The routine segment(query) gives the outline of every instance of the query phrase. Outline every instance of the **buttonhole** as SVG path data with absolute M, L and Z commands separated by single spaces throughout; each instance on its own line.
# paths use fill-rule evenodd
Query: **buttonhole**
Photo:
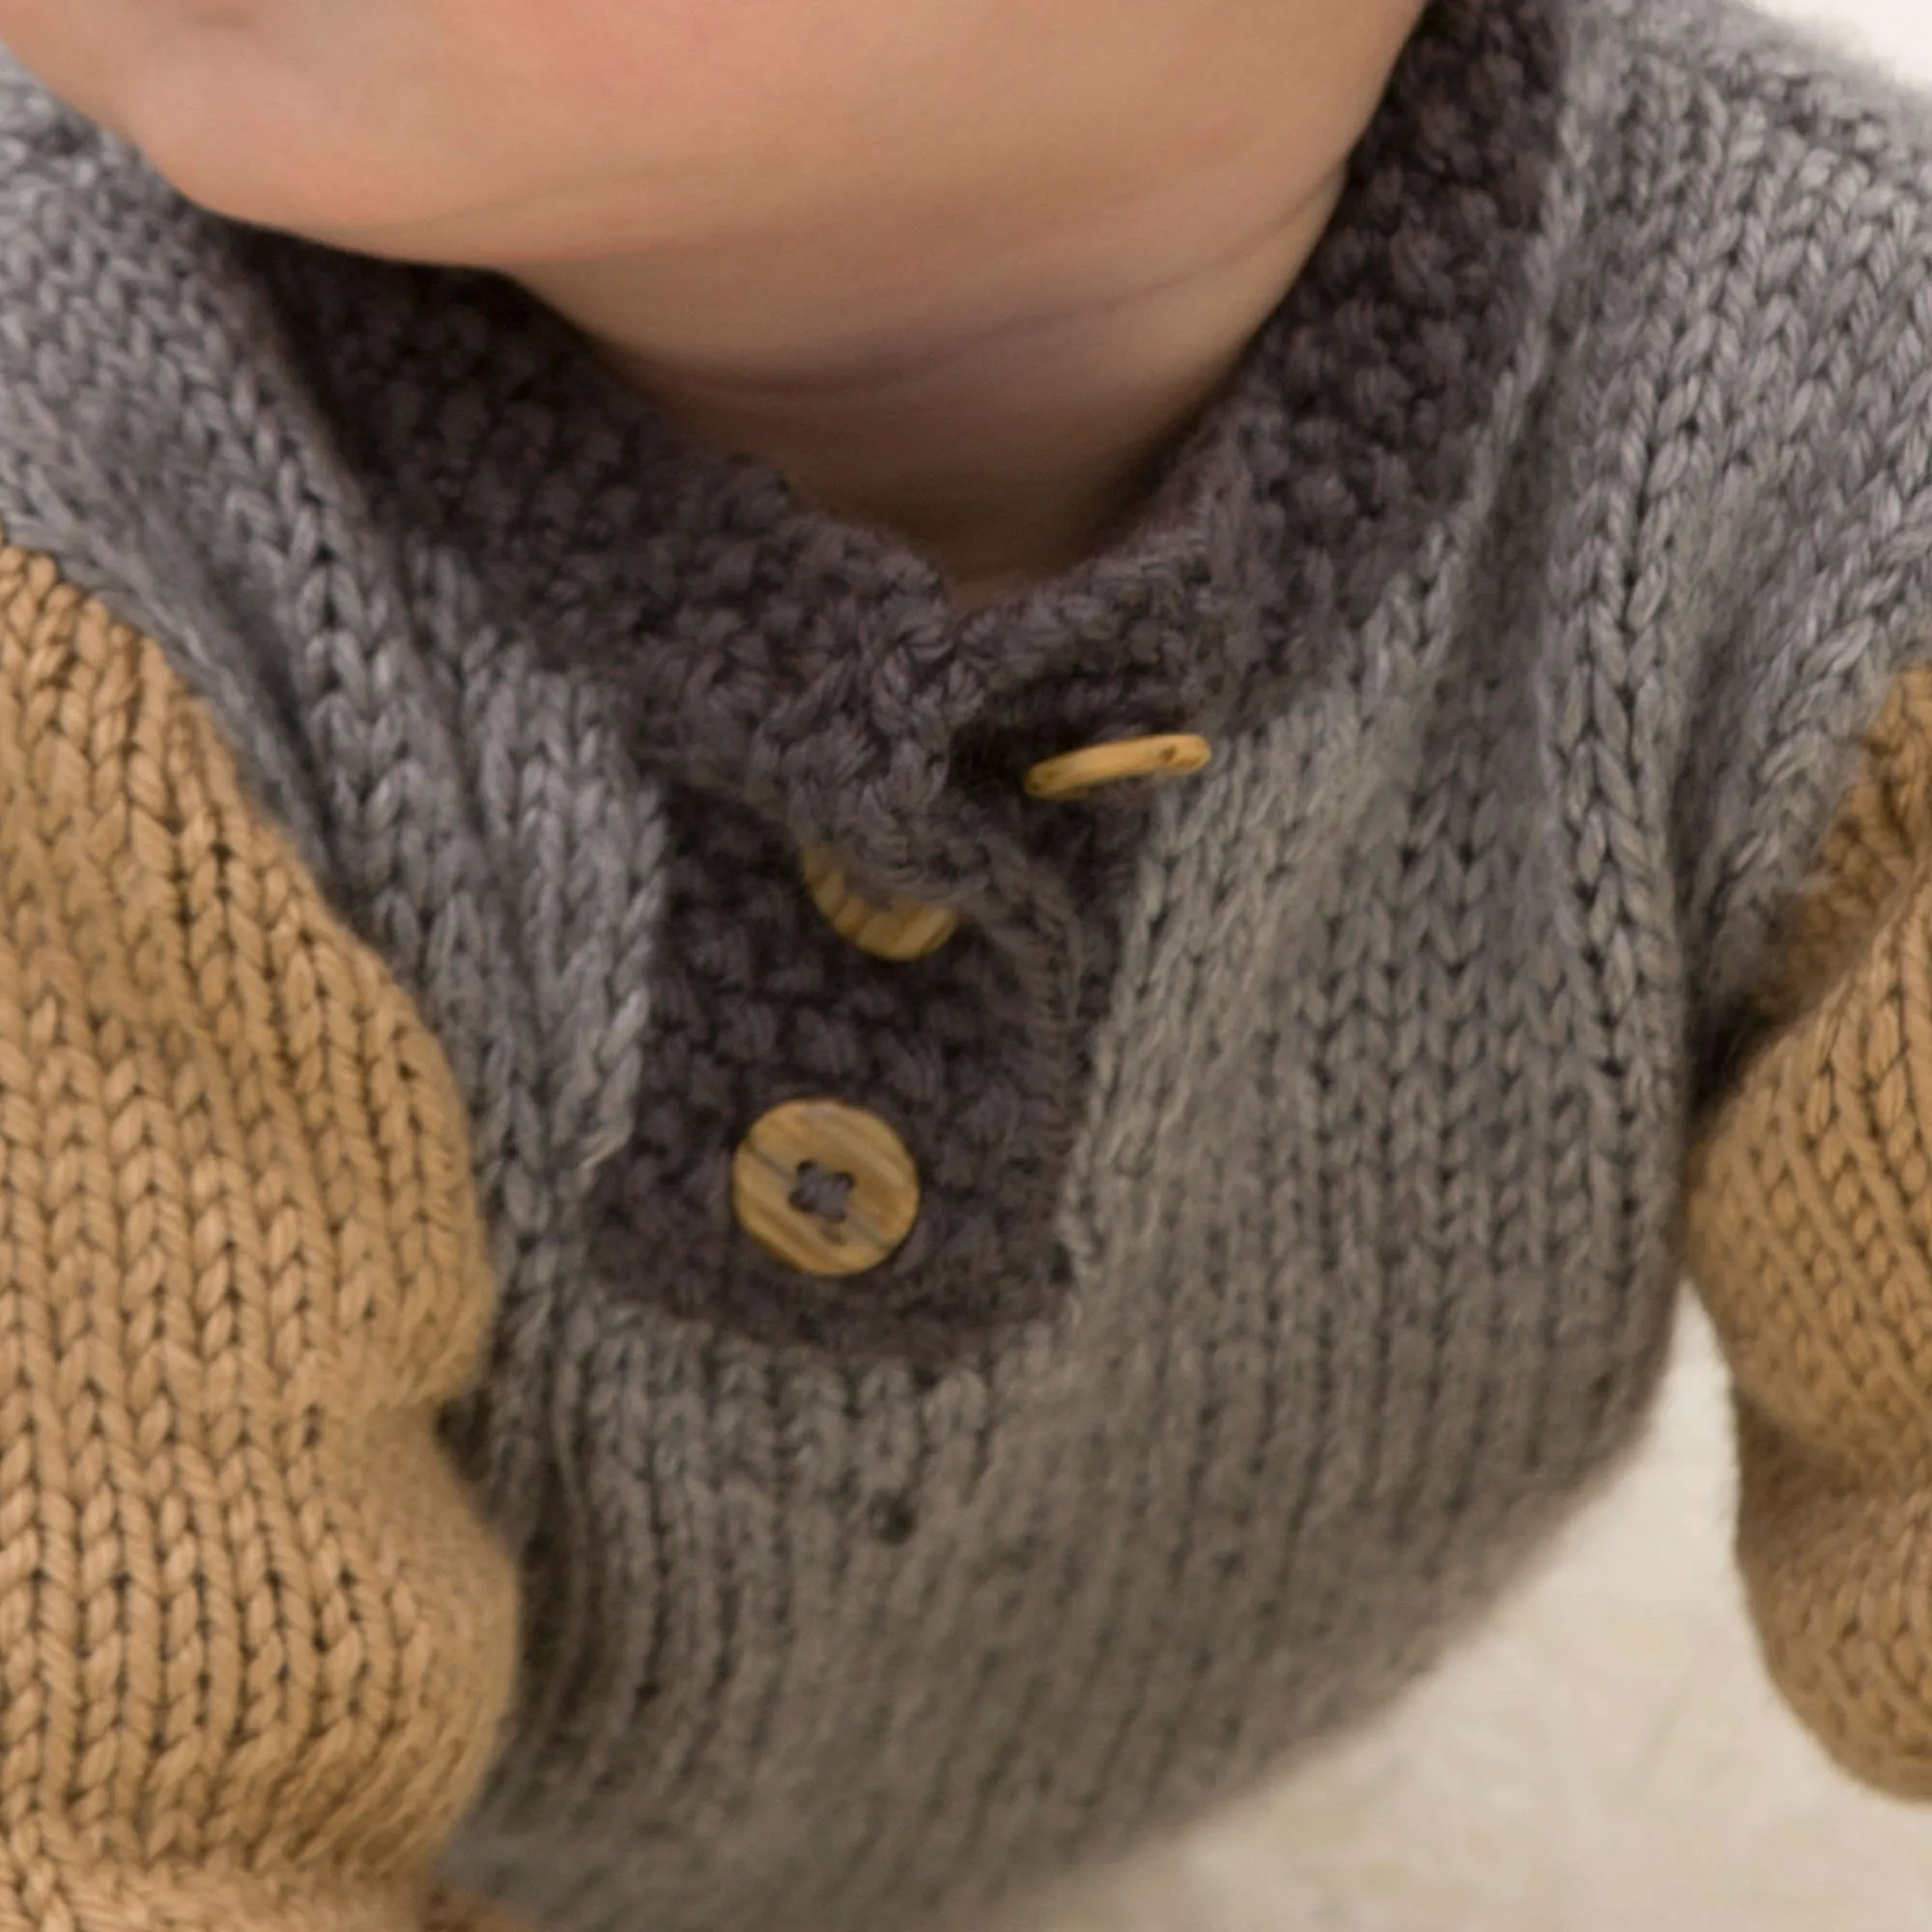
M 846 1217 L 850 1195 L 855 1184 L 855 1177 L 845 1173 L 833 1173 L 808 1160 L 800 1166 L 788 1204 L 795 1209 L 835 1224 L 842 1223 Z

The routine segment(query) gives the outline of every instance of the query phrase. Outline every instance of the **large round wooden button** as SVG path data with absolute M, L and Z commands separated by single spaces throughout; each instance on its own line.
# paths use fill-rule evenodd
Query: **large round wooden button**
M 786 1102 L 761 1117 L 737 1150 L 732 1170 L 733 1209 L 743 1229 L 774 1257 L 802 1271 L 828 1276 L 857 1274 L 885 1261 L 904 1242 L 918 1217 L 920 1195 L 917 1169 L 903 1143 L 887 1123 L 868 1113 L 824 1097 Z
M 1027 775 L 1024 787 L 1034 798 L 1065 800 L 1076 799 L 1103 785 L 1132 779 L 1160 779 L 1189 775 L 1204 769 L 1211 760 L 1213 750 L 1207 739 L 1193 734 L 1170 734 L 1107 743 L 1060 755 L 1037 764 Z
M 882 905 L 862 897 L 850 889 L 837 855 L 822 847 L 803 853 L 803 869 L 808 889 L 818 910 L 843 938 L 871 955 L 903 963 L 924 957 L 944 947 L 957 929 L 960 920 L 955 912 L 906 898 L 895 898 Z

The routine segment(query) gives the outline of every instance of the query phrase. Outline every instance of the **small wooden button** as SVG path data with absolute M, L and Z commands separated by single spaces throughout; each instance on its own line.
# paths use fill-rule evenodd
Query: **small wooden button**
M 916 1166 L 899 1136 L 878 1117 L 829 1098 L 784 1102 L 758 1120 L 733 1157 L 732 1180 L 733 1209 L 743 1229 L 775 1258 L 802 1271 L 823 1276 L 856 1275 L 884 1262 L 905 1241 L 919 1214 L 920 1187 Z
M 812 848 L 803 853 L 803 868 L 808 890 L 820 912 L 843 938 L 872 956 L 902 962 L 925 957 L 942 948 L 957 929 L 960 921 L 956 912 L 907 898 L 895 898 L 882 905 L 863 898 L 850 889 L 838 857 L 826 848 Z
M 1036 798 L 1064 801 L 1075 799 L 1108 783 L 1138 778 L 1168 778 L 1194 774 L 1210 763 L 1213 749 L 1205 738 L 1192 734 L 1171 734 L 1108 743 L 1063 754 L 1037 764 L 1026 775 L 1025 789 Z

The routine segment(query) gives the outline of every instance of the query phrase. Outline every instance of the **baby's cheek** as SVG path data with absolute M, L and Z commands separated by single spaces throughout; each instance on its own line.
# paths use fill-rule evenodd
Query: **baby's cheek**
M 117 106 L 118 83 L 123 82 L 137 40 L 129 25 L 120 20 L 128 0 L 0 0 L 0 46 L 61 99 L 99 125 L 127 137 Z
M 92 119 L 138 148 L 160 175 L 188 199 L 217 213 L 272 228 L 320 235 L 398 227 L 498 192 L 491 172 L 495 133 L 487 115 L 467 104 L 461 45 L 446 41 L 440 0 L 345 0 L 321 8 L 285 0 L 0 0 L 0 37 L 43 82 Z

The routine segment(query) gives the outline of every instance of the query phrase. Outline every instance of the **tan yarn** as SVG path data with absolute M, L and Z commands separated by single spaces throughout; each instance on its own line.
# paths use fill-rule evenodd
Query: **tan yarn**
M 263 1932 L 477 1932 L 495 1920 L 432 1887 L 431 1865 L 483 1776 L 512 1687 L 515 1582 L 436 1445 L 432 1420 L 473 1370 L 491 1308 L 491 1281 L 470 1192 L 463 1110 L 439 1048 L 379 962 L 333 920 L 279 836 L 254 813 L 209 722 L 151 643 L 65 583 L 47 559 L 0 549 L 0 1928 L 81 1932 L 138 1927 Z
M 1795 919 L 1782 975 L 1766 996 L 1767 1016 L 1782 1027 L 1710 1125 L 1693 1160 L 1688 1224 L 1690 1264 L 1736 1373 L 1742 1475 L 1739 1555 L 1771 1669 L 1794 1705 L 1846 1768 L 1902 1796 L 1932 1798 L 1932 670 L 1902 679 L 1865 748 L 1865 758 Z

